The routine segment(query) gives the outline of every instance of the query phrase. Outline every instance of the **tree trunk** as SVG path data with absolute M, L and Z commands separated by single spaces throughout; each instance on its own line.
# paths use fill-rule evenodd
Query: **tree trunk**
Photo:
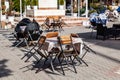
M 12 0 L 9 0 L 9 8 L 8 15 L 12 15 L 11 11 L 12 13 L 12 5 L 13 7 L 12 3 L 13 4 Z

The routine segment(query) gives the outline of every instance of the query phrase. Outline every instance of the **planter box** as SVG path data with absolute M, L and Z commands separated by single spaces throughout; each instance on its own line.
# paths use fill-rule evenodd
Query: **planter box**
M 1 25 L 4 30 L 6 26 L 6 22 L 5 21 L 1 21 Z
M 77 17 L 77 13 L 73 13 L 73 16 L 76 17 Z
M 64 10 L 64 5 L 60 5 L 59 8 L 60 10 Z
M 38 9 L 38 6 L 33 6 L 33 9 L 36 10 Z
M 31 8 L 29 4 L 27 7 L 27 10 L 31 10 Z
M 2 15 L 1 20 L 2 21 L 6 21 L 6 15 Z
M 8 16 L 8 22 L 14 22 L 14 16 Z

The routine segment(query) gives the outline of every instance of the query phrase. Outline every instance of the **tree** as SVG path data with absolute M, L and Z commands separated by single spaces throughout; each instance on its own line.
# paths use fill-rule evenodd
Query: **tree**
M 11 15 L 10 16 L 14 14 L 12 14 L 13 6 L 13 1 L 11 0 L 9 0 L 9 9 L 7 13 L 7 15 Z

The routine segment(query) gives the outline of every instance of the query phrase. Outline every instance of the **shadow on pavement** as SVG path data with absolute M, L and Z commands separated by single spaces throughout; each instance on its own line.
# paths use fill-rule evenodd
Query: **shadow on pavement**
M 6 77 L 13 74 L 10 74 L 13 72 L 9 69 L 7 69 L 7 65 L 5 64 L 9 61 L 6 59 L 2 59 L 4 60 L 0 60 L 0 79 L 2 77 Z
M 91 32 L 87 32 L 85 33 L 77 33 L 83 40 L 83 41 L 95 44 L 96 45 L 110 48 L 120 50 L 120 45 L 119 47 L 120 43 L 120 42 L 119 38 L 118 40 L 116 40 L 113 38 L 112 38 L 105 40 L 100 39 L 96 39 L 96 33 L 94 32 L 91 38 Z

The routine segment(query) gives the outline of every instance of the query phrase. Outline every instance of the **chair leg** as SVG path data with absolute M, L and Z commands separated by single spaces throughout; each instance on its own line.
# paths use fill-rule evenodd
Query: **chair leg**
M 93 33 L 93 29 L 92 29 L 90 37 L 92 38 Z
M 24 40 L 20 41 L 17 45 L 14 46 L 17 47 L 22 43 L 23 43 Z
M 40 63 L 40 61 L 41 61 L 43 57 L 41 57 L 37 62 L 36 64 Z
M 42 67 L 47 63 L 45 62 L 49 59 L 47 58 L 46 58 L 42 66 Z M 38 70 L 34 73 L 38 73 L 40 71 L 40 67 L 38 67 Z M 38 64 L 43 57 L 36 63 Z
M 88 65 L 84 60 L 79 57 L 78 57 L 87 67 Z
M 52 56 L 54 55 L 50 55 L 50 63 L 53 73 L 54 71 L 53 60 Z
M 89 52 L 91 51 L 92 52 L 95 54 L 96 54 L 96 52 L 85 44 L 84 42 L 83 44 L 85 49 Z
M 35 49 L 36 46 L 35 46 L 31 49 L 30 50 L 30 51 L 25 54 L 21 59 L 22 59 L 30 53 L 31 53 L 31 51 Z
M 58 61 L 62 70 L 63 74 L 64 76 L 65 74 L 65 73 L 62 66 L 62 61 L 61 63 L 60 58 L 58 58 Z
M 70 60 L 72 61 L 72 65 L 74 69 L 75 73 L 77 73 L 77 71 L 75 67 L 74 62 L 71 57 L 70 55 Z
M 25 61 L 26 63 L 35 53 L 35 52 L 31 54 Z
M 80 63 L 81 65 L 82 63 L 78 58 L 78 56 L 74 56 L 73 62 L 75 59 Z
M 85 55 L 86 55 L 88 51 L 86 49 L 86 52 L 82 55 L 81 59 L 83 59 Z

